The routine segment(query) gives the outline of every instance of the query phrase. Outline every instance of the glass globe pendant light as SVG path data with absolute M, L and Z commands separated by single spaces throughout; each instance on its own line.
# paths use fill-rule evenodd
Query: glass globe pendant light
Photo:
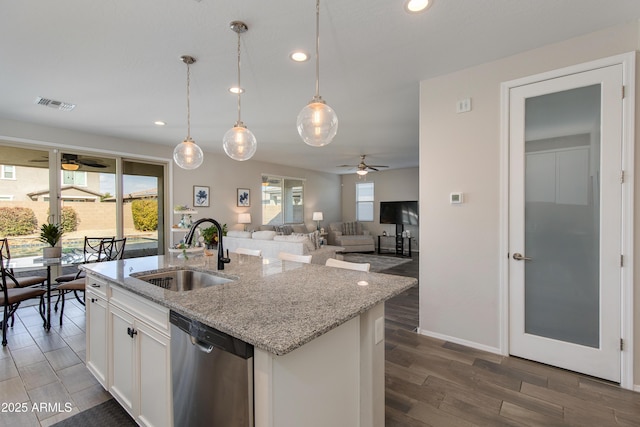
M 320 1 L 316 0 L 316 90 L 315 95 L 308 105 L 305 106 L 298 115 L 297 120 L 297 126 L 298 132 L 305 143 L 311 146 L 318 147 L 324 146 L 331 143 L 337 132 L 338 126 L 338 119 L 334 110 L 329 106 L 326 103 L 319 94 L 319 5 Z
M 257 146 L 256 138 L 253 134 L 244 124 L 241 120 L 241 95 L 242 91 L 240 83 L 240 34 L 246 32 L 248 28 L 245 23 L 238 21 L 234 21 L 230 23 L 230 28 L 238 34 L 237 55 L 237 64 L 238 82 L 237 101 L 238 119 L 233 128 L 226 132 L 223 138 L 223 147 L 226 154 L 233 159 L 239 161 L 244 161 L 249 159 L 255 154 Z
M 188 129 L 186 139 L 175 147 L 173 155 L 173 158 L 176 164 L 181 168 L 190 170 L 198 168 L 203 163 L 203 153 L 199 146 L 191 139 L 190 134 L 190 65 L 196 62 L 195 58 L 184 54 L 180 59 L 187 65 L 187 121 Z

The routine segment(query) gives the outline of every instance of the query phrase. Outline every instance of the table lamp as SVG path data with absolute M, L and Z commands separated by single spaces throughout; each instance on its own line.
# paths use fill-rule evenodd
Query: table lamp
M 238 214 L 238 223 L 240 224 L 244 224 L 244 231 L 246 231 L 247 227 L 246 223 L 247 224 L 250 224 L 251 222 L 251 214 L 249 213 L 242 213 Z
M 323 219 L 323 213 L 321 212 L 313 212 L 312 219 L 312 220 L 317 221 L 317 230 L 320 230 L 320 224 L 319 224 Z

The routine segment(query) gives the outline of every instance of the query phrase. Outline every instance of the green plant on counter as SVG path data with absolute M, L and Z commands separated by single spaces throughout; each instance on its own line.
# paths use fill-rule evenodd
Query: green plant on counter
M 210 226 L 210 227 L 203 229 L 201 233 L 202 236 L 206 245 L 212 245 L 218 243 L 218 234 L 216 226 Z M 223 236 L 227 235 L 228 228 L 226 223 L 222 226 Z
M 56 245 L 64 233 L 62 226 L 58 224 L 42 224 L 40 231 L 39 241 L 43 243 L 47 243 L 52 247 L 56 246 Z

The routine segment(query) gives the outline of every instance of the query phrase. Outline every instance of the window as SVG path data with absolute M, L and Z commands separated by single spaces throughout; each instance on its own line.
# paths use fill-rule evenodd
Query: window
M 62 171 L 63 177 L 63 185 L 87 186 L 87 172 L 81 171 Z
M 2 165 L 1 172 L 1 179 L 10 180 L 15 180 L 16 178 L 16 173 L 15 166 L 11 165 Z
M 356 183 L 356 221 L 374 221 L 374 182 L 366 182 L 364 183 Z
M 280 225 L 290 223 L 304 223 L 304 180 L 300 179 L 271 176 L 262 176 L 262 225 Z

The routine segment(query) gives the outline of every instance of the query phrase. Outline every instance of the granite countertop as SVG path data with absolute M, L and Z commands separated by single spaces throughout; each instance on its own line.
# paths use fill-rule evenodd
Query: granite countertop
M 415 278 L 375 273 L 366 273 L 317 265 L 231 254 L 231 262 L 221 271 L 216 271 L 216 256 L 198 256 L 183 260 L 171 255 L 143 257 L 100 263 L 87 264 L 80 267 L 99 277 L 149 299 L 168 308 L 240 339 L 256 347 L 277 355 L 284 355 L 392 297 L 404 291 L 417 283 Z M 160 269 L 179 269 L 185 267 L 205 271 L 209 271 L 234 280 L 229 283 L 183 292 L 169 291 L 131 276 L 146 272 L 153 272 Z

